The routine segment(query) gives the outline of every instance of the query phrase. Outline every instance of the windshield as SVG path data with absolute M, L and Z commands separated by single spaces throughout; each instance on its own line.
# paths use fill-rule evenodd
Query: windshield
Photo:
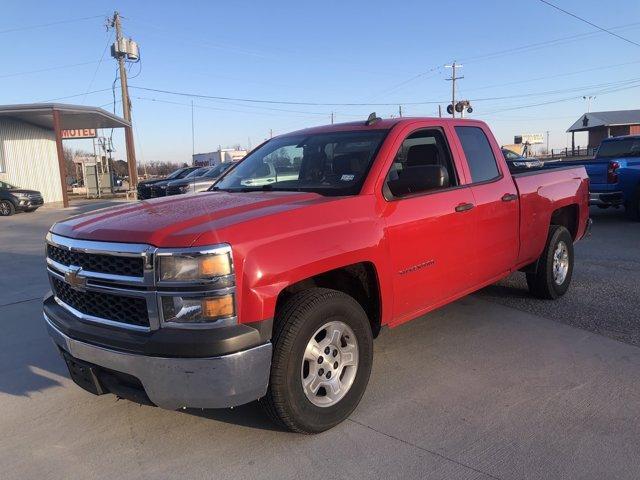
M 526 161 L 526 158 L 510 150 L 506 149 L 502 149 L 503 154 L 506 160 L 509 161 L 518 161 L 518 160 L 522 161 Z
M 185 172 L 186 168 L 182 168 L 173 172 L 166 177 L 166 179 L 171 179 L 182 178 L 181 175 Z
M 218 177 L 228 169 L 232 164 L 233 163 L 222 163 L 212 168 L 207 172 L 205 176 L 208 178 L 214 178 Z
M 221 179 L 212 189 L 233 191 L 274 190 L 312 191 L 325 195 L 352 195 L 358 193 L 369 170 L 372 161 L 388 131 L 383 129 L 364 131 L 337 132 L 295 135 L 275 138 L 258 148 L 242 160 L 240 164 Z
M 184 178 L 187 179 L 198 177 L 204 175 L 209 169 L 209 167 L 203 167 L 194 170 L 187 174 Z
M 640 156 L 640 138 L 628 138 L 630 139 L 607 141 L 603 141 L 597 152 L 597 158 L 607 158 L 630 157 L 636 157 Z

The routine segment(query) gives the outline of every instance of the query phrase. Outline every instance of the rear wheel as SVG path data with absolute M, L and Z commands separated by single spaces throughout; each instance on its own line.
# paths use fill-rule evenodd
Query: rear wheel
M 14 204 L 7 200 L 3 200 L 1 201 L 0 202 L 0 216 L 10 216 L 14 214 L 15 213 L 15 209 Z
M 269 389 L 266 396 L 261 402 L 274 421 L 289 430 L 301 433 L 317 433 L 328 429 L 345 420 L 358 404 L 367 386 L 371 369 L 373 353 L 373 338 L 368 318 L 360 305 L 351 297 L 339 291 L 321 288 L 313 288 L 297 294 L 288 300 L 276 317 L 273 344 L 274 348 Z
M 527 273 L 526 278 L 530 292 L 536 297 L 546 299 L 555 299 L 565 294 L 571 282 L 574 262 L 573 240 L 570 233 L 564 226 L 552 225 L 549 231 L 547 243 L 539 259 L 536 272 Z

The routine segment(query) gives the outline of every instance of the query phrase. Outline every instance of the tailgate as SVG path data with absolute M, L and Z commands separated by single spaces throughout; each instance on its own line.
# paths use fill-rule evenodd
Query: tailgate
M 607 173 L 609 161 L 605 160 L 595 160 L 593 161 L 584 163 L 585 168 L 592 184 L 598 184 L 607 183 Z

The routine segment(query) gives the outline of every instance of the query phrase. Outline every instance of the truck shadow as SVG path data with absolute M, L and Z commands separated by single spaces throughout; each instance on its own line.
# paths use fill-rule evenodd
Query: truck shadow
M 22 396 L 29 397 L 33 393 L 41 392 L 46 389 L 63 385 L 60 380 L 69 376 L 62 360 L 57 354 L 56 350 L 48 336 L 41 314 L 41 300 L 37 299 L 1 306 L 0 311 L 1 322 L 4 332 L 0 347 L 0 394 L 4 393 L 15 396 Z
M 263 410 L 258 401 L 230 409 L 213 409 L 209 410 L 195 409 L 188 409 L 183 411 L 185 414 L 229 424 L 238 425 L 256 429 L 274 431 L 285 431 L 269 419 L 267 415 Z

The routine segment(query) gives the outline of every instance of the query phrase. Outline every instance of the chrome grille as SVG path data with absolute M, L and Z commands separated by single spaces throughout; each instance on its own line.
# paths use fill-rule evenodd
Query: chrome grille
M 82 313 L 90 316 L 142 327 L 149 327 L 150 324 L 146 299 L 138 297 L 129 297 L 93 291 L 79 291 L 74 289 L 68 284 L 56 277 L 52 277 L 51 282 L 55 296 L 65 304 Z
M 47 246 L 47 256 L 52 260 L 62 265 L 69 266 L 77 266 L 89 271 L 115 275 L 138 277 L 142 277 L 144 270 L 143 257 L 132 257 L 109 255 L 103 255 L 72 250 L 49 244 Z

